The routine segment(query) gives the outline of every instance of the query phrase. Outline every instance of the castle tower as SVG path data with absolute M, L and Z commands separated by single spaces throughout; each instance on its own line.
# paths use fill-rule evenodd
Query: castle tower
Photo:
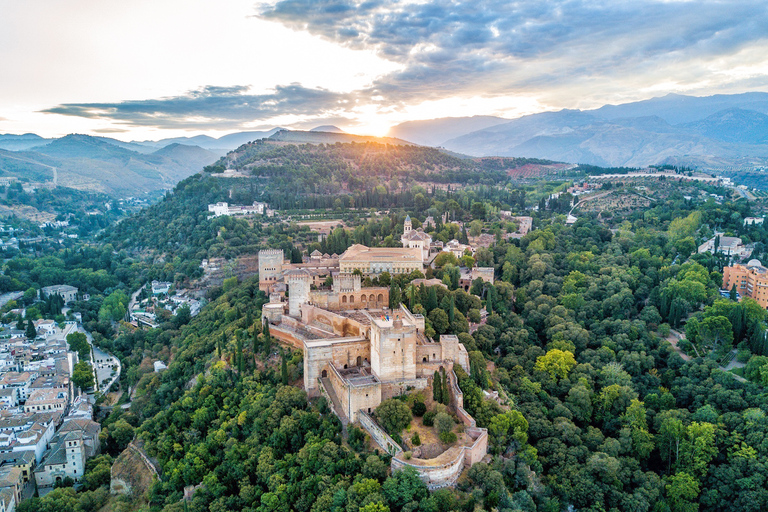
M 361 289 L 361 279 L 360 275 L 349 273 L 339 273 L 334 276 L 332 288 L 334 292 L 338 293 L 353 292 L 359 292 Z
M 372 318 L 371 327 L 371 369 L 374 375 L 384 382 L 408 381 L 416 378 L 416 346 L 417 330 L 416 325 L 409 321 L 404 323 L 404 313 L 402 309 L 390 310 L 386 318 Z
M 283 249 L 277 250 L 261 250 L 258 255 L 259 265 L 259 289 L 268 293 L 270 292 L 270 287 L 278 281 L 282 275 L 283 270 L 284 256 Z
M 404 224 L 404 234 L 408 234 L 412 229 L 412 222 L 409 215 L 407 215 Z
M 309 272 L 305 270 L 292 270 L 287 273 L 285 277 L 288 286 L 289 304 L 289 316 L 296 318 L 300 318 L 301 314 L 301 306 L 309 302 L 311 280 L 311 276 Z

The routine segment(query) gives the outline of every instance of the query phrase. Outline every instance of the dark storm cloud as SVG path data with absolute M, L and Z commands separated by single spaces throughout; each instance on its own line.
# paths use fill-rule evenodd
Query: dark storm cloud
M 312 89 L 293 84 L 286 86 L 277 86 L 272 93 L 258 95 L 248 94 L 248 87 L 242 86 L 225 87 L 207 86 L 180 96 L 143 100 L 135 100 L 112 103 L 82 103 L 64 104 L 43 110 L 42 112 L 95 119 L 110 119 L 129 126 L 153 126 L 163 128 L 235 128 L 257 121 L 287 114 L 304 115 L 315 115 L 319 113 L 346 110 L 351 99 L 349 95 L 336 93 L 321 89 Z

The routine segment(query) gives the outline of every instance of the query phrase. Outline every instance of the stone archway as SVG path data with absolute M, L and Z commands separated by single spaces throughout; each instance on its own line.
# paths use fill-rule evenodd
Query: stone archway
M 328 374 L 327 375 L 327 370 L 323 369 L 325 370 L 322 370 L 321 374 L 321 378 L 327 378 Z
M 362 358 L 361 356 L 357 356 L 356 361 L 356 365 L 358 366 L 362 366 Z
M 383 302 L 384 298 L 383 299 L 383 294 L 378 294 L 378 299 L 377 297 L 378 302 Z
M 342 295 L 342 303 L 345 304 L 347 303 L 347 297 L 346 295 Z

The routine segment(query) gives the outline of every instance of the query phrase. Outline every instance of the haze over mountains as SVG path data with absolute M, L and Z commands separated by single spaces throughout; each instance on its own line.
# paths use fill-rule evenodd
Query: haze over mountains
M 438 145 L 453 151 L 473 156 L 521 156 L 606 166 L 642 166 L 667 163 L 692 165 L 705 168 L 717 168 L 764 163 L 768 154 L 768 93 L 746 93 L 745 94 L 696 97 L 671 94 L 663 97 L 619 105 L 607 105 L 591 111 L 567 110 L 535 114 L 505 121 L 498 118 L 487 118 L 488 126 L 474 130 L 465 130 L 479 118 L 451 118 L 403 123 L 390 129 L 389 136 L 405 138 L 416 143 Z M 436 143 L 437 139 L 449 133 L 454 135 Z
M 688 165 L 704 169 L 743 169 L 768 165 L 768 93 L 751 93 L 697 97 L 670 94 L 663 97 L 619 105 L 606 105 L 593 111 L 567 110 L 534 114 L 510 120 L 491 116 L 453 117 L 403 123 L 392 128 L 386 138 L 349 134 L 333 125 L 322 125 L 306 132 L 276 128 L 265 131 L 238 132 L 216 138 L 205 135 L 127 142 L 108 137 L 71 135 L 56 139 L 46 139 L 35 134 L 0 135 L 0 176 L 15 176 L 28 181 L 52 181 L 56 169 L 58 185 L 125 196 L 163 191 L 245 143 L 264 138 L 291 143 L 375 142 L 437 146 L 463 155 L 527 157 L 611 167 L 621 166 L 636 167 L 658 164 Z

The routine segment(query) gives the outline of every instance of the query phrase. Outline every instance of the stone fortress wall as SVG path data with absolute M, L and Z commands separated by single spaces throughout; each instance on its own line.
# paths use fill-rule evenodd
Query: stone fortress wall
M 481 461 L 487 453 L 488 441 L 488 434 L 486 429 L 478 428 L 474 419 L 463 409 L 463 395 L 458 387 L 455 372 L 451 369 L 447 373 L 453 406 L 459 418 L 465 426 L 465 432 L 474 442 L 470 445 L 450 447 L 447 451 L 432 459 L 405 458 L 404 452 L 400 451 L 393 456 L 391 464 L 392 471 L 408 467 L 414 468 L 430 490 L 450 486 L 455 484 L 464 468 Z M 377 440 L 373 434 L 372 439 Z

